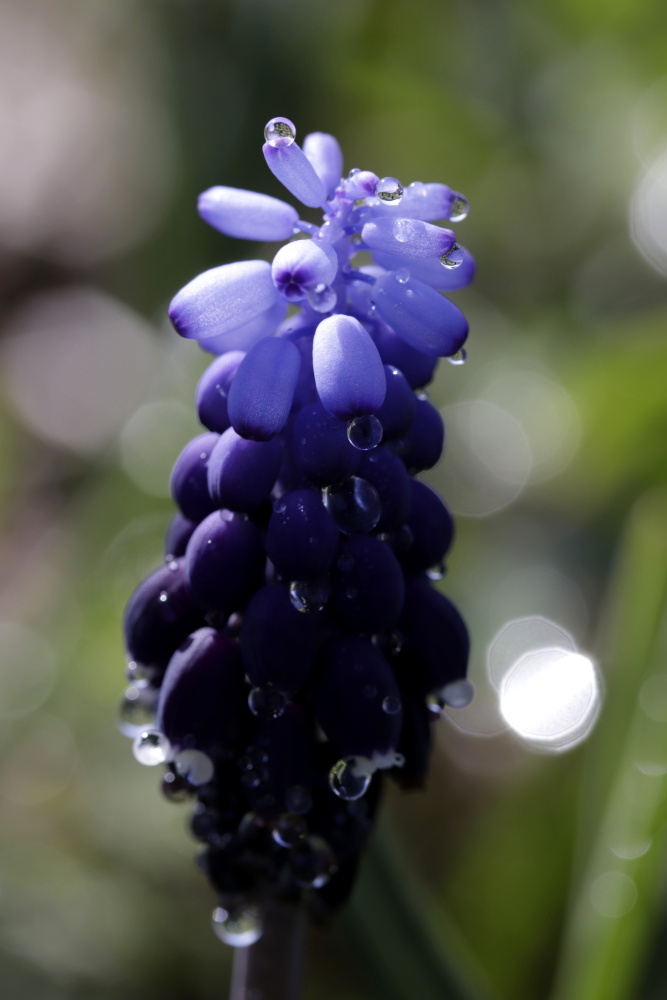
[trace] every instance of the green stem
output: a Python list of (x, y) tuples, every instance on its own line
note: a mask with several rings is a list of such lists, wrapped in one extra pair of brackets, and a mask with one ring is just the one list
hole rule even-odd
[(267, 899), (263, 906), (263, 935), (254, 945), (236, 950), (233, 963), (230, 1000), (298, 1000), (301, 994), (308, 918), (304, 907), (274, 899)]

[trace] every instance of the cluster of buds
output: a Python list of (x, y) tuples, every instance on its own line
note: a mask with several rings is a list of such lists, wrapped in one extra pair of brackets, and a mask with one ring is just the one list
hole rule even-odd
[(124, 615), (129, 681), (120, 717), (140, 763), (166, 765), (162, 789), (173, 800), (196, 796), (191, 831), (205, 844), (200, 861), (220, 899), (213, 924), (224, 941), (247, 945), (261, 933), (256, 909), (268, 895), (307, 900), (315, 910), (328, 911), (346, 898), (376, 810), (384, 773), (406, 787), (422, 784), (428, 768), (432, 723), (446, 705), (465, 706), (473, 693), (466, 676), (469, 644), (466, 627), (454, 605), (431, 584), (442, 576), (453, 533), (451, 513), (433, 490), (414, 476), (438, 462), (444, 441), (443, 418), (424, 393), (440, 356), (460, 365), (469, 326), (459, 308), (441, 293), (464, 287), (473, 277), (474, 261), (439, 220), (462, 221), (467, 213), (467, 200), (442, 183), (408, 185), (358, 168), (344, 174), (341, 150), (333, 135), (310, 133), (300, 148), (291, 121), (280, 117), (267, 123), (263, 150), (268, 167), (296, 199), (325, 213), (321, 225), (302, 220), (290, 204), (266, 195), (224, 187), (210, 188), (198, 200), (201, 218), (226, 235), (257, 241), (287, 241), (269, 262), (249, 259), (212, 268), (188, 283), (171, 301), (170, 318), (177, 331), (216, 355), (196, 389), (196, 408), (205, 431), (188, 444), (175, 463), (170, 487), (179, 510), (167, 530), (165, 563), (138, 586)]

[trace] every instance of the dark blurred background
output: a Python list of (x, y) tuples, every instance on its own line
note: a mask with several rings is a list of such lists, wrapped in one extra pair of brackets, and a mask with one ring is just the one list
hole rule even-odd
[[(431, 779), (425, 793), (388, 793), (380, 828), (390, 872), (376, 866), (332, 931), (313, 934), (305, 1000), (378, 1000), (438, 996), (438, 964), (461, 963), (495, 996), (515, 1000), (654, 1000), (665, 995), (664, 899), (667, 798), (667, 670), (665, 665), (667, 376), (667, 8), (658, 0), (464, 0), (344, 0), (328, 5), (292, 0), (6, 0), (0, 8), (0, 562), (0, 980), (6, 1000), (208, 1000), (225, 994), (231, 955), (210, 933), (211, 892), (194, 868), (185, 812), (161, 799), (156, 774), (138, 767), (114, 723), (125, 675), (119, 617), (136, 582), (160, 561), (171, 463), (197, 428), (191, 396), (207, 357), (195, 344), (180, 342), (165, 320), (168, 299), (196, 272), (246, 255), (271, 257), (274, 248), (237, 244), (203, 225), (195, 211), (197, 193), (218, 183), (283, 195), (261, 157), (262, 127), (275, 114), (291, 117), (299, 132), (333, 131), (352, 166), (410, 181), (444, 181), (469, 197), (470, 217), (454, 228), (479, 262), (476, 282), (454, 297), (471, 321), (466, 365), (442, 364), (430, 396), (443, 409), (449, 437), (444, 464), (428, 476), (457, 514), (458, 538), (441, 585), (463, 610), (473, 634), (474, 706), (439, 722)], [(409, 932), (429, 943), (433, 979), (417, 991), (414, 977), (419, 948), (405, 947)], [(385, 938), (377, 937), (373, 905), (393, 883)], [(556, 687), (545, 650), (566, 650)]]

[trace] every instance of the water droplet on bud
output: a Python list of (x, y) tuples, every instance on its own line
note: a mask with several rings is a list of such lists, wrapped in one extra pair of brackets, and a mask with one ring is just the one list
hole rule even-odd
[(371, 763), (364, 758), (351, 756), (340, 759), (331, 769), (329, 775), (329, 783), (332, 790), (338, 797), (347, 800), (355, 800), (361, 798), (367, 790), (371, 781), (373, 770)]
[(466, 198), (460, 194), (456, 194), (450, 208), (450, 212), (448, 217), (449, 221), (458, 222), (465, 220), (469, 212), (469, 204)]
[(315, 290), (308, 293), (307, 299), (311, 308), (317, 312), (324, 313), (330, 312), (336, 306), (337, 300), (337, 295), (333, 288), (329, 286), (318, 286)]
[(402, 707), (400, 699), (394, 696), (386, 696), (382, 702), (382, 708), (385, 713), (389, 715), (395, 715), (399, 713)]
[(406, 268), (399, 268), (395, 273), (395, 279), (398, 283), (403, 284), (407, 283), (410, 277), (410, 271)]
[(449, 269), (454, 269), (458, 267), (463, 263), (464, 257), (464, 251), (455, 243), (448, 252), (442, 255), (439, 259), (442, 265)]
[(324, 504), (339, 530), (346, 534), (364, 534), (373, 530), (380, 518), (382, 510), (379, 494), (373, 485), (366, 480), (359, 477), (351, 477), (343, 482), (327, 487), (323, 493)]
[(155, 766), (166, 762), (171, 751), (169, 741), (159, 732), (155, 730), (145, 730), (136, 737), (133, 744), (133, 753), (136, 760), (141, 764), (147, 766)]
[(403, 188), (399, 181), (393, 177), (384, 177), (378, 181), (375, 187), (375, 194), (382, 202), (393, 204), (398, 204), (402, 198), (403, 194)]
[(220, 907), (215, 909), (212, 916), (212, 925), (214, 933), (224, 943), (234, 947), (247, 947), (257, 942), (262, 937), (262, 928), (261, 913), (258, 906), (251, 906), (230, 910)]
[(292, 581), (289, 587), (290, 600), (295, 609), (302, 613), (315, 613), (322, 610), (328, 601), (328, 590), (322, 585), (314, 582), (306, 581)]
[(464, 364), (467, 358), (467, 354), (466, 349), (462, 348), (447, 359), (449, 363), (455, 366), (459, 366)]
[(154, 724), (158, 692), (149, 688), (131, 685), (125, 692), (119, 707), (118, 724), (119, 730), (125, 735), (133, 738), (145, 731)]
[(330, 846), (323, 838), (316, 836), (310, 836), (294, 850), (290, 859), (293, 872), (296, 880), (301, 886), (318, 889), (326, 885), (337, 868), (336, 859)]
[(444, 578), (445, 572), (445, 565), (443, 561), (437, 565), (433, 566), (426, 570), (426, 575), (430, 580), (434, 581), (438, 581)]
[(168, 770), (163, 778), (161, 789), (163, 794), (168, 801), (175, 803), (187, 801), (194, 792), (194, 790), (187, 780), (186, 780), (172, 770)]
[(289, 119), (281, 117), (277, 117), (270, 120), (265, 127), (264, 132), (264, 137), (266, 142), (273, 147), (278, 148), (289, 146), (295, 141), (296, 135), (296, 129), (293, 123)]
[(267, 720), (279, 718), (284, 712), (289, 700), (287, 694), (271, 686), (253, 687), (248, 696), (248, 705), (252, 713), (258, 718)]
[(446, 704), (453, 708), (462, 708), (467, 706), (472, 701), (474, 694), (474, 688), (471, 682), (466, 679), (461, 679), (445, 685), (441, 692), (443, 698)]
[(383, 429), (380, 420), (373, 414), (354, 418), (347, 423), (347, 437), (351, 444), (357, 449), (361, 451), (369, 451), (375, 448), (382, 441)]

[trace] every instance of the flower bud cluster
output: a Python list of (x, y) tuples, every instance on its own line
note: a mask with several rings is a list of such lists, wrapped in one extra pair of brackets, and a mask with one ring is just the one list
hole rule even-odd
[(438, 462), (444, 441), (444, 421), (423, 392), (441, 355), (460, 364), (468, 328), (461, 310), (440, 293), (465, 286), (473, 277), (474, 261), (439, 221), (461, 221), (467, 213), (466, 199), (443, 184), (412, 184), (404, 190), (397, 179), (354, 169), (344, 176), (341, 150), (333, 136), (313, 132), (299, 147), (291, 121), (276, 118), (266, 126), (264, 153), (269, 168), (299, 201), (325, 212), (321, 226), (302, 220), (291, 205), (266, 195), (217, 186), (199, 199), (200, 216), (223, 233), (244, 239), (286, 241), (271, 261), (246, 260), (213, 268), (188, 283), (171, 302), (170, 317), (177, 331), (216, 355), (196, 389), (196, 409), (205, 430), (186, 446), (175, 463), (170, 487), (179, 510), (166, 533), (165, 563), (139, 585), (128, 603), (124, 623), (130, 685), (122, 705), (121, 722), (141, 763), (167, 765), (162, 788), (170, 799), (196, 797), (191, 830), (205, 846), (200, 861), (221, 899), (216, 921), (232, 944), (234, 927), (247, 927), (247, 907), (269, 892), (296, 899), (306, 893), (314, 906), (329, 910), (346, 897), (376, 809), (384, 771), (406, 787), (422, 784), (427, 772), (432, 722), (446, 704), (459, 708), (469, 700), (467, 630), (457, 610), (430, 582), (441, 577), (453, 534), (452, 517), (437, 493), (414, 476)]

